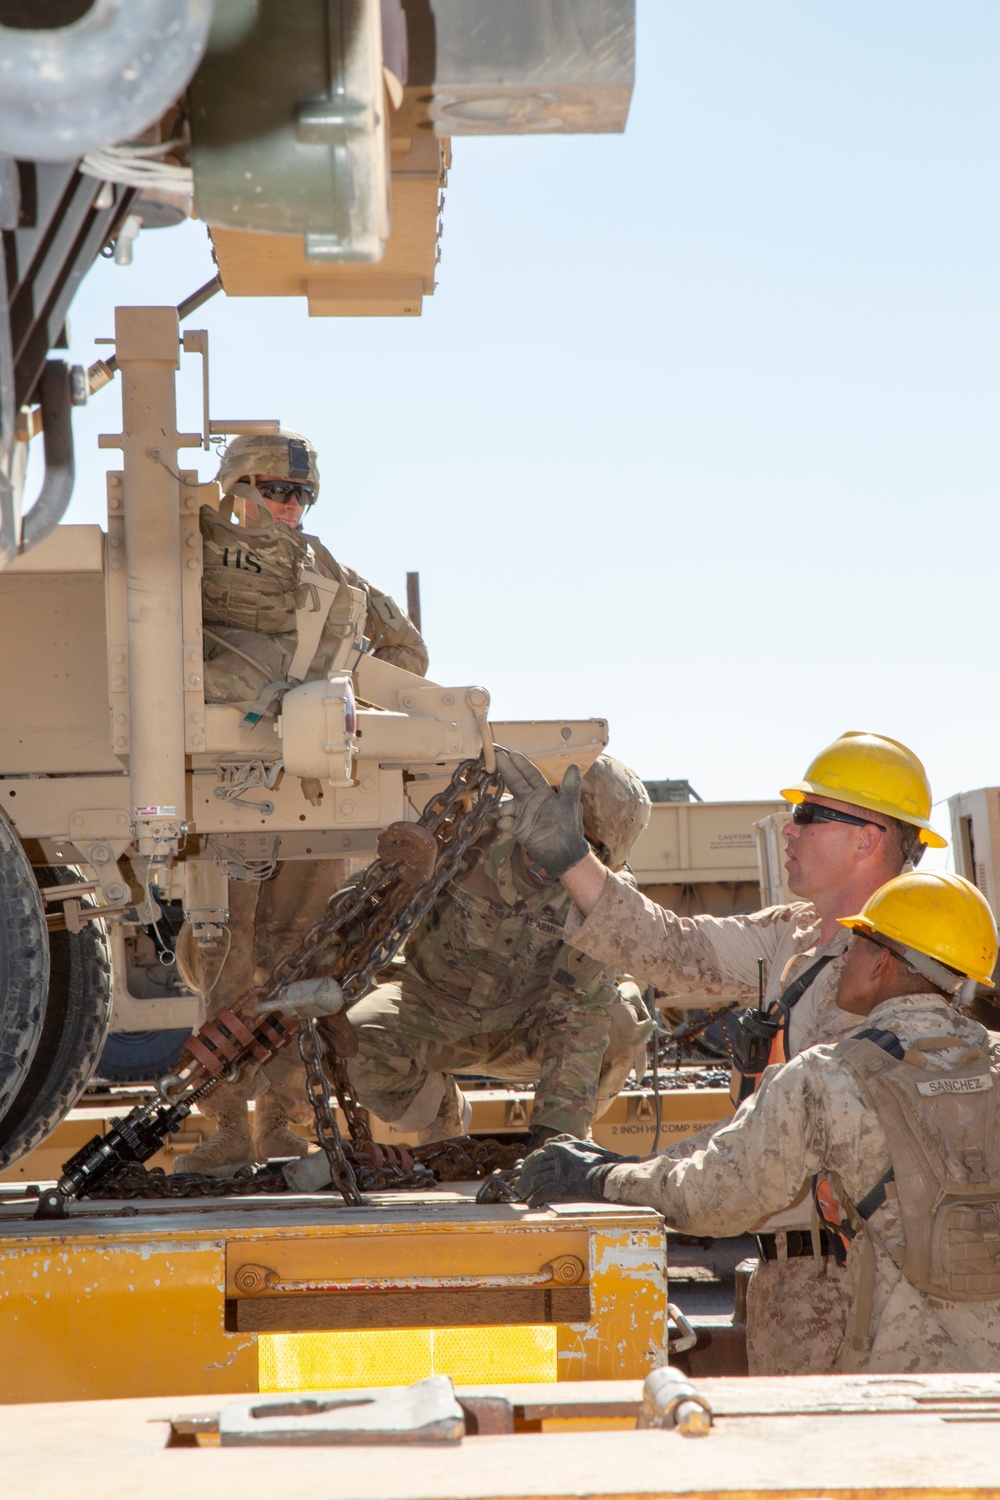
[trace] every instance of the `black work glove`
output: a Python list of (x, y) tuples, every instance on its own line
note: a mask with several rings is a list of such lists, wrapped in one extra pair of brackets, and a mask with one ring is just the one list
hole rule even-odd
[(590, 847), (584, 834), (580, 767), (574, 763), (568, 767), (558, 792), (549, 786), (542, 773), (526, 755), (497, 747), (497, 764), (505, 786), (512, 796), (512, 802), (501, 804), (498, 820), (500, 828), (524, 847), (530, 857), (545, 869), (550, 876), (558, 877), (587, 855)]
[(575, 1201), (603, 1201), (607, 1177), (615, 1165), (627, 1161), (636, 1161), (640, 1158), (623, 1156), (591, 1143), (565, 1136), (554, 1138), (527, 1157), (517, 1175), (515, 1186), (520, 1198), (534, 1208), (554, 1202)]

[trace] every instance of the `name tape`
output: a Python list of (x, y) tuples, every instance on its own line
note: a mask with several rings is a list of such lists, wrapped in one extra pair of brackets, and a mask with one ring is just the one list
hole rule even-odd
[(993, 1085), (993, 1075), (978, 1075), (973, 1077), (955, 1078), (941, 1078), (918, 1082), (917, 1086), (920, 1093), (927, 1096), (946, 1094), (966, 1094), (990, 1089)]

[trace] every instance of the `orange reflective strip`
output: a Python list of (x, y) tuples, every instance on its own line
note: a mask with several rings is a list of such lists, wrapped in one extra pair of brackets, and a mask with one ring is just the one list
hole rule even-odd
[(770, 1044), (768, 1060), (768, 1065), (783, 1064), (789, 1060), (787, 1048), (787, 1034), (788, 1020), (786, 1016), (778, 1028)]
[(838, 1239), (846, 1252), (851, 1241), (842, 1228), (842, 1215), (840, 1203), (828, 1179), (823, 1178), (816, 1182), (814, 1195), (819, 1215), (827, 1231)]

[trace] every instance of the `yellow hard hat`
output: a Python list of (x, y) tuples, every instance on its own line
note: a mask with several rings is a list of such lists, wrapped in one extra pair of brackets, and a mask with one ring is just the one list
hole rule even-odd
[(934, 848), (945, 848), (948, 841), (932, 829), (928, 821), (931, 810), (931, 792), (925, 769), (913, 752), (899, 742), (884, 736), (851, 730), (842, 735), (813, 759), (802, 781), (781, 791), (780, 796), (793, 803), (798, 803), (811, 794), (853, 804), (915, 826), (920, 830), (919, 841)]
[(957, 987), (947, 975), (914, 961), (921, 955), (962, 975), (990, 985), (998, 951), (997, 925), (986, 899), (974, 885), (956, 874), (913, 871), (899, 876), (884, 884), (868, 899), (860, 913), (838, 920), (847, 928), (882, 935), (901, 947), (903, 958), (941, 988), (949, 992)]

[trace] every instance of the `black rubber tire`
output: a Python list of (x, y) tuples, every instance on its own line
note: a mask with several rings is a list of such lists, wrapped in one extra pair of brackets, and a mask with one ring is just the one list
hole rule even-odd
[(164, 1029), (141, 1032), (112, 1032), (108, 1035), (96, 1072), (99, 1079), (114, 1083), (154, 1082), (176, 1069), (183, 1044), (192, 1033), (186, 1029)]
[[(0, 1123), (0, 1168), (12, 1164), (41, 1142), (72, 1109), (93, 1075), (104, 1044), (111, 1016), (112, 990), (109, 945), (105, 923), (91, 921), (78, 935), (64, 931), (49, 934), (50, 978), (48, 1000), (38, 1045), (26, 1077)], [(41, 885), (73, 883), (84, 876), (74, 867), (40, 868), (36, 877)]]
[(49, 948), (44, 909), (36, 879), (23, 848), (5, 817), (0, 813), (0, 1125), (21, 1090), (42, 1037), (49, 984)]

